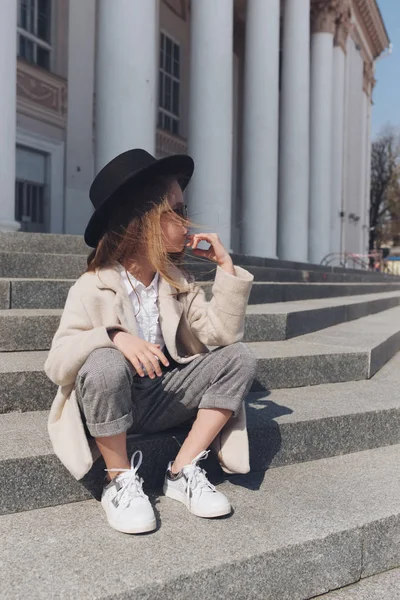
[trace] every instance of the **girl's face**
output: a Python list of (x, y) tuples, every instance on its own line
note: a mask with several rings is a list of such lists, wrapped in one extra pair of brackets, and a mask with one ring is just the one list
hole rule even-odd
[[(176, 217), (171, 213), (167, 212), (161, 215), (161, 227), (166, 251), (169, 253), (177, 253), (182, 252), (185, 248), (188, 230), (180, 218)], [(180, 209), (182, 210), (184, 203), (182, 191), (177, 181), (174, 181), (169, 195), (169, 203), (172, 209), (173, 210)]]

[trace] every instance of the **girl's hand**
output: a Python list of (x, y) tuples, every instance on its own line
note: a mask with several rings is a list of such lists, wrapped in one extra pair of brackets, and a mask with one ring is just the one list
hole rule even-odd
[(125, 357), (129, 360), (136, 370), (140, 377), (144, 377), (143, 365), (145, 367), (148, 375), (151, 379), (155, 379), (155, 375), (162, 376), (162, 373), (159, 362), (160, 360), (165, 366), (169, 366), (169, 362), (161, 350), (159, 345), (148, 342), (138, 337), (122, 331), (114, 331), (109, 334), (110, 338)]
[[(186, 246), (191, 247), (194, 255), (201, 257), (206, 258), (215, 262), (222, 268), (233, 275), (235, 275), (232, 259), (220, 240), (218, 235), (215, 233), (198, 233), (200, 234), (188, 235), (188, 242)], [(206, 250), (198, 249), (197, 246), (202, 241), (207, 241), (211, 246)]]

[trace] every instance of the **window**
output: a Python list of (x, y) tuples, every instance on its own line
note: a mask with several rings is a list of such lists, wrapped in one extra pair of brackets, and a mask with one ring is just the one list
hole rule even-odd
[(159, 82), (159, 98), (158, 127), (179, 136), (180, 110), (180, 46), (165, 34), (161, 32), (160, 41), (160, 59)]
[(51, 37), (51, 0), (19, 0), (18, 11), (18, 56), (30, 62), (48, 70), (50, 69)]
[(16, 187), (15, 219), (21, 223), (21, 230), (29, 230), (33, 226), (38, 226), (42, 228), (44, 225), (44, 200), (45, 186), (40, 184), (26, 181), (22, 181), (16, 180)]
[(25, 147), (17, 146), (16, 151), (16, 173), (15, 196), (15, 220), (21, 223), (21, 231), (40, 232), (46, 231), (46, 200), (48, 191), (47, 180), (47, 155), (41, 152)]

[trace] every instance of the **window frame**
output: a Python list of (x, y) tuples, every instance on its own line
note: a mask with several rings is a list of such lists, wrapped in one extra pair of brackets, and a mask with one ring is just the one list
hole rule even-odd
[[(16, 156), (19, 149), (32, 154), (39, 154), (43, 159), (43, 177), (36, 181), (27, 176), (22, 176), (16, 164), (15, 183), (15, 199), (14, 204), (15, 216), (15, 220), (21, 224), (21, 231), (45, 232), (49, 230), (51, 205), (51, 177), (52, 159), (53, 157), (48, 148), (42, 147), (42, 144), (38, 145), (34, 142), (31, 145), (30, 140), (21, 139), (24, 135), (17, 129), (16, 150)], [(20, 207), (22, 203), (22, 208), (27, 213), (20, 218)], [(19, 192), (22, 187), (23, 192), (21, 197)], [(36, 210), (36, 219), (32, 218), (34, 214)]]
[[(16, 190), (15, 197), (15, 218), (17, 222), (21, 223), (21, 229), (28, 227), (30, 223), (37, 226), (46, 226), (46, 198), (47, 188), (46, 183), (41, 184), (39, 183), (24, 179), (15, 179), (15, 186)], [(29, 205), (30, 216), (22, 214)], [(19, 194), (18, 188), (22, 188), (22, 198)], [(37, 194), (35, 200), (33, 197), (33, 190)], [(22, 204), (22, 211), (20, 211), (20, 204)], [(31, 218), (31, 215), (37, 217), (35, 219)]]
[[(159, 42), (160, 42), (159, 51), (159, 65), (158, 74), (159, 76), (157, 124), (160, 129), (167, 132), (172, 135), (180, 136), (181, 122), (181, 103), (182, 99), (181, 95), (182, 83), (181, 75), (182, 71), (182, 64), (181, 60), (182, 54), (182, 46), (180, 42), (161, 28)], [(171, 81), (171, 103), (172, 109), (174, 102), (174, 92), (173, 94), (174, 83), (178, 84), (178, 114), (162, 106), (164, 98), (166, 77)], [(165, 69), (165, 59), (163, 66), (161, 63), (161, 51), (166, 57), (166, 45), (168, 39), (172, 44), (171, 73)], [(179, 52), (178, 70), (179, 70), (178, 76), (174, 75), (173, 71), (174, 55), (174, 46), (178, 46)], [(164, 124), (165, 117), (169, 118), (171, 123), (171, 127), (166, 127)], [(173, 131), (172, 123), (175, 121), (177, 125), (177, 131)], [(160, 81), (162, 75), (163, 81), (163, 91), (160, 90)], [(161, 45), (163, 41), (164, 36), (164, 43), (163, 48)]]
[[(21, 0), (18, 0), (17, 31), (17, 57), (37, 67), (50, 71), (52, 67), (53, 49), (52, 41), (53, 39), (53, 23), (54, 7), (52, 1), (49, 0), (49, 5), (50, 9), (48, 17), (49, 36), (50, 42), (48, 42), (42, 39), (36, 34), (24, 29), (20, 24)], [(30, 60), (20, 54), (20, 42), (21, 36), (32, 43), (33, 50), (32, 53), (33, 59)], [(48, 67), (45, 67), (37, 63), (38, 46), (39, 47), (49, 52), (49, 60)], [(39, 0), (30, 0), (33, 4), (34, 8), (33, 21), (34, 25), (33, 28), (37, 33), (38, 25), (38, 6)]]

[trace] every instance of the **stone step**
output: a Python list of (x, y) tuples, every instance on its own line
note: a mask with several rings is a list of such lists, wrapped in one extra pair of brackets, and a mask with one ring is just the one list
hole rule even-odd
[(355, 381), (372, 377), (384, 364), (400, 350), (400, 307), (396, 307), (380, 313), (304, 335), (289, 341), (265, 342), (253, 342), (248, 344), (258, 358), (258, 367), (254, 390), (298, 387), (348, 381)]
[(318, 597), (319, 600), (400, 600), (400, 567), (362, 579), (356, 583), (343, 588)]
[[(400, 290), (400, 281), (396, 283), (389, 282), (379, 283), (314, 283), (278, 282), (254, 282), (250, 296), (249, 304), (256, 304), (286, 302), (296, 302), (302, 300), (310, 300), (323, 298), (344, 297), (368, 294), (378, 294)], [(63, 308), (67, 297), (68, 291), (76, 280), (72, 278), (6, 278), (0, 278), (0, 310), (10, 309), (50, 309)], [(212, 282), (198, 282), (205, 288), (207, 297), (211, 297)]]
[(0, 233), (0, 252), (13, 253), (26, 253), (63, 254), (81, 254), (88, 255), (91, 250), (84, 242), (83, 236), (66, 234), (52, 234), (20, 232), (8, 233)]
[(398, 383), (400, 388), (400, 380), (399, 376), (400, 372), (400, 353), (398, 353), (389, 360), (382, 368), (377, 371), (373, 377), (373, 381), (374, 381), (380, 384), (384, 382), (388, 384), (393, 383)]
[[(400, 381), (399, 358), (391, 367), (397, 371), (397, 380), (386, 384), (372, 380), (293, 389), (275, 390), (269, 393), (250, 393), (247, 399), (248, 424), (252, 470), (257, 471), (349, 453), (400, 443), (400, 399), (398, 391)], [(100, 494), (104, 465), (102, 460), (97, 461), (90, 473), (85, 477), (83, 484), (76, 482), (54, 455), (47, 433), (47, 411), (16, 413), (0, 414), (0, 437), (2, 444), (0, 451), (0, 513), (24, 510), (79, 500)], [(187, 429), (183, 427), (153, 435), (132, 435), (129, 439), (129, 450), (141, 449), (146, 457), (143, 468), (143, 476), (149, 487), (155, 489), (162, 485), (165, 464), (174, 457)], [(221, 474), (214, 460), (209, 460), (209, 467), (216, 476)], [(12, 481), (6, 481), (11, 468), (13, 475)], [(49, 480), (53, 481), (51, 488), (44, 483)], [(164, 457), (159, 465), (158, 457)], [(157, 468), (149, 468), (154, 464), (158, 464)]]
[[(60, 254), (25, 252), (0, 252), (0, 278), (31, 279), (76, 279), (86, 270), (87, 256), (75, 254)], [(395, 284), (400, 285), (399, 277), (376, 273), (358, 271), (354, 273), (350, 272), (316, 271), (312, 270), (286, 269), (275, 267), (269, 267), (246, 265), (246, 269), (254, 274), (256, 281), (265, 282), (332, 283), (369, 283), (374, 286)], [(195, 276), (197, 280), (211, 281), (215, 275), (215, 264), (209, 261), (200, 263), (189, 260), (186, 266)]]
[(58, 387), (48, 379), (43, 369), (48, 352), (46, 351), (36, 351), (34, 352), (14, 352), (0, 353), (0, 414), (15, 411), (27, 411), (44, 410), (49, 409)]
[[(381, 294), (356, 296), (347, 298), (340, 298), (271, 304), (250, 305), (247, 310), (244, 341), (248, 342), (284, 340), (310, 332), (322, 329), (340, 323), (350, 321), (400, 305), (400, 291)], [(62, 312), (60, 309), (9, 309), (0, 311), (0, 351), (16, 351), (49, 350), (52, 339), (58, 327)]]
[(327, 265), (308, 263), (264, 257), (258, 257), (234, 253), (230, 253), (232, 258), (236, 264), (250, 265), (264, 267), (303, 270), (307, 271), (309, 270), (318, 271), (326, 273), (346, 273), (351, 274), (368, 273), (379, 277), (388, 274), (370, 271), (370, 272), (359, 267), (355, 268), (349, 267)]
[[(370, 272), (361, 271), (351, 272), (345, 271), (341, 272), (331, 271), (315, 271), (310, 268), (301, 270), (297, 269), (288, 269), (273, 267), (265, 267), (243, 264), (242, 266), (254, 275), (256, 281), (288, 282), (319, 283), (358, 283), (380, 283), (394, 283), (398, 282), (398, 277), (392, 275)], [(204, 280), (214, 277), (214, 271), (205, 271), (209, 273), (208, 277), (202, 275), (204, 269), (197, 268), (196, 270), (192, 268), (198, 279), (203, 278)], [(236, 262), (235, 264), (241, 264)]]
[(313, 282), (307, 283), (285, 282), (254, 282), (252, 288), (249, 303), (254, 304), (266, 303), (285, 302), (324, 298), (352, 296), (364, 294), (371, 294), (385, 292), (395, 291), (400, 289), (399, 283), (386, 282), (378, 283), (331, 283)]
[(398, 306), (400, 302), (400, 292), (387, 292), (380, 294), (368, 294), (355, 296), (314, 299), (303, 301), (248, 305), (247, 311), (244, 339), (246, 342), (257, 341), (276, 341), (288, 339), (323, 329), (345, 322), (351, 321)]
[(55, 279), (76, 279), (85, 271), (87, 263), (85, 255), (55, 254), (32, 253), (0, 252), (0, 278), (32, 278)]
[[(84, 242), (83, 236), (64, 234), (18, 233), (0, 233), (0, 253), (28, 253), (72, 255), (82, 255), (87, 256), (91, 250)], [(343, 274), (363, 277), (368, 275), (375, 281), (391, 275), (365, 271), (358, 269), (321, 265), (276, 259), (250, 256), (236, 253), (231, 253), (232, 258), (236, 264), (265, 268), (280, 271), (285, 270), (325, 274)], [(186, 259), (188, 263), (200, 269), (209, 264), (188, 253)]]
[[(347, 282), (368, 282), (372, 283), (387, 282), (398, 282), (398, 277), (388, 274), (369, 271), (344, 269), (334, 269), (318, 265), (305, 265), (298, 263), (268, 259), (259, 259), (252, 257), (248, 257), (241, 255), (232, 255), (234, 264), (242, 266), (255, 275), (255, 281), (284, 281), (303, 282), (330, 282), (334, 283)], [(215, 274), (215, 264), (209, 261), (199, 261), (189, 256), (185, 262), (186, 269), (192, 272), (196, 275), (196, 279), (209, 280), (214, 278)]]
[[(212, 521), (192, 516), (184, 506), (162, 496), (150, 495), (155, 504), (159, 526), (155, 533), (144, 536), (124, 536), (108, 527), (101, 505), (95, 500), (7, 515), (0, 518), (2, 588), (16, 600), (66, 598), (71, 600), (123, 598), (176, 600), (220, 598), (261, 598), (265, 600), (306, 600), (400, 565), (400, 490), (397, 466), (400, 460), (400, 446), (396, 445), (313, 462), (303, 463), (229, 479), (219, 486), (232, 502), (235, 511), (231, 517)], [(46, 477), (44, 488), (52, 488), (55, 482)]]
[[(375, 315), (371, 315), (349, 323), (344, 323), (288, 341), (247, 343), (258, 359), (257, 375), (253, 387), (253, 391), (299, 387), (349, 381), (356, 381), (372, 377), (400, 348), (400, 306)], [(0, 386), (2, 390), (0, 397), (0, 413), (14, 411), (44, 410), (49, 407), (55, 392), (55, 387), (47, 378), (42, 369), (47, 356), (47, 351), (0, 352)]]
[(48, 279), (8, 278), (0, 279), (0, 309), (63, 309), (70, 288), (76, 280), (74, 279)]
[(52, 339), (58, 327), (62, 311), (59, 309), (33, 309), (31, 310), (19, 309), (0, 310), (0, 351), (16, 352), (34, 350), (49, 350)]

